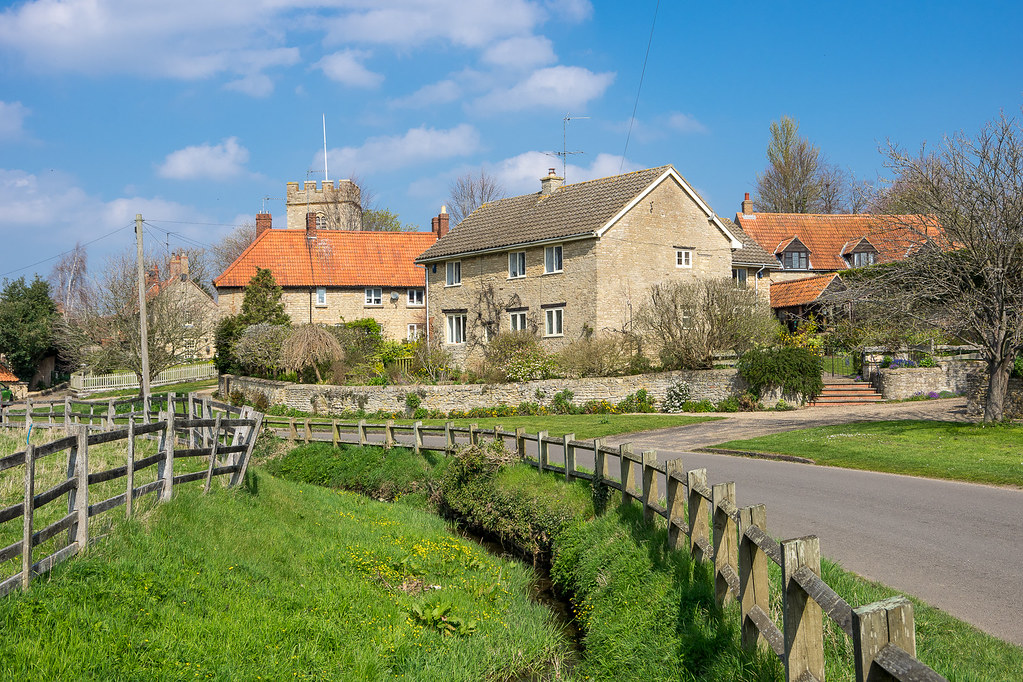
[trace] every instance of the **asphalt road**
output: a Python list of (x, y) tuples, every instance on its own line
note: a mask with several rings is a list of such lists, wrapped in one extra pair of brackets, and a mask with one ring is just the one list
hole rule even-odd
[(634, 451), (656, 449), (661, 461), (682, 457), (686, 469), (707, 468), (709, 483), (736, 481), (737, 505), (766, 504), (769, 534), (779, 538), (819, 535), (822, 554), (861, 575), (912, 594), (999, 638), (1023, 646), (1023, 490), (769, 460), (690, 452), (693, 448), (713, 445), (724, 441), (820, 424), (895, 418), (963, 419), (962, 401), (935, 401), (926, 403), (893, 404), (867, 408), (816, 408), (786, 413), (739, 415), (722, 421), (634, 434), (608, 440), (633, 442)]

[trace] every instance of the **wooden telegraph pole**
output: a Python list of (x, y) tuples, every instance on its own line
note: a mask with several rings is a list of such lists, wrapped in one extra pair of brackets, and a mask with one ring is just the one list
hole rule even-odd
[(140, 315), (142, 378), (142, 389), (143, 401), (150, 396), (149, 360), (148, 347), (146, 290), (143, 257), (143, 219), (142, 214), (136, 214), (136, 225), (135, 229), (137, 248), (137, 266)]

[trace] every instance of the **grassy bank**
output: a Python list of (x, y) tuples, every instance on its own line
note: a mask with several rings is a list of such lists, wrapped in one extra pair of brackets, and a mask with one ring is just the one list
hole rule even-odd
[[(722, 610), (715, 605), (709, 566), (694, 563), (687, 552), (666, 552), (664, 523), (644, 523), (638, 504), (620, 509), (616, 497), (579, 481), (566, 485), (561, 477), (509, 462), (494, 466), (451, 458), (427, 459), (396, 448), (384, 457), (377, 449), (312, 445), (295, 448), (274, 465), (307, 475), (329, 465), (331, 481), (375, 494), (416, 495), (425, 488), (433, 492), (422, 501), (460, 517), (465, 523), (488, 530), (514, 545), (553, 559), (552, 577), (558, 587), (569, 595), (582, 632), (585, 655), (573, 672), (581, 679), (652, 680), (782, 680), (784, 674), (774, 657), (744, 653), (739, 646), (737, 606)], [(935, 608), (915, 600), (918, 656), (951, 680), (995, 680), (1023, 678), (1023, 650), (991, 637)], [(852, 605), (861, 605), (899, 594), (885, 586), (866, 581), (825, 560), (823, 570), (826, 581)], [(829, 680), (853, 680), (853, 646), (837, 626), (827, 624), (825, 644)], [(385, 484), (380, 479), (378, 460), (394, 457), (402, 471), (418, 470), (399, 483)], [(780, 623), (780, 571), (772, 565), (772, 618)]]
[(985, 425), (913, 420), (869, 422), (812, 428), (723, 443), (715, 447), (739, 450), (794, 455), (809, 458), (822, 465), (991, 484), (1023, 486), (1023, 455), (1020, 451), (1023, 426), (1006, 424)]
[(122, 522), (106, 541), (56, 570), (51, 579), (35, 582), (30, 591), (0, 600), (2, 679), (239, 679), (434, 680), (545, 679), (565, 670), (567, 643), (547, 611), (526, 598), (532, 572), (518, 564), (494, 558), (475, 545), (450, 533), (441, 519), (404, 505), (384, 505), (358, 495), (256, 475), (245, 490), (223, 491), (204, 497), (195, 489), (182, 489), (171, 503), (157, 507), (142, 521)]

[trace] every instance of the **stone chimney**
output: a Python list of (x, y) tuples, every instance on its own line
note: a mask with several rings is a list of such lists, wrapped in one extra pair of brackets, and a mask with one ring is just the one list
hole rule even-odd
[(272, 228), (272, 214), (268, 213), (261, 213), (256, 214), (255, 231), (255, 236), (258, 238), (260, 234)]
[(746, 192), (744, 199), (742, 203), (741, 211), (743, 215), (753, 215), (753, 203), (748, 192)]
[(564, 178), (556, 175), (556, 172), (554, 168), (550, 168), (548, 176), (541, 178), (541, 195), (544, 196), (553, 194), (554, 192), (564, 184)]
[(446, 210), (446, 206), (442, 206), (439, 215), (431, 220), (433, 230), (437, 235), (438, 239), (443, 238), (449, 231), (449, 216)]
[(172, 255), (169, 264), (169, 274), (171, 279), (179, 279), (184, 280), (188, 278), (189, 272), (189, 262), (188, 255), (182, 251), (178, 251)]

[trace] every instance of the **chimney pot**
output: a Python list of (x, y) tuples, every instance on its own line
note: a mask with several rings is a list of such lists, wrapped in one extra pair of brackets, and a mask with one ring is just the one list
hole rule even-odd
[(260, 213), (256, 215), (256, 227), (255, 236), (258, 238), (260, 234), (261, 234), (267, 230), (272, 229), (272, 214), (268, 213)]

